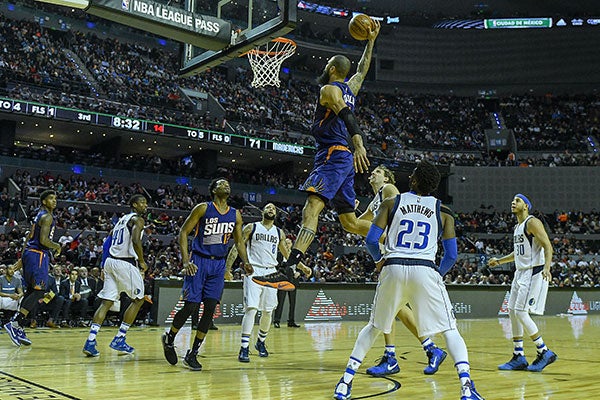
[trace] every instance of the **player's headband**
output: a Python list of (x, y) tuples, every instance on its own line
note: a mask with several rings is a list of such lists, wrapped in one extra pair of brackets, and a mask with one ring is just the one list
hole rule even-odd
[(517, 197), (521, 199), (528, 207), (529, 211), (533, 210), (532, 209), (532, 205), (529, 199), (524, 195), (519, 193), (514, 196)]

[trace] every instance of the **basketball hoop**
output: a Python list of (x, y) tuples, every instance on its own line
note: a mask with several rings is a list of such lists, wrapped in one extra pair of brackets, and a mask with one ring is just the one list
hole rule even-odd
[(283, 61), (293, 55), (296, 49), (296, 43), (290, 39), (280, 37), (272, 40), (251, 50), (246, 53), (248, 57), (254, 76), (251, 85), (255, 88), (267, 86), (280, 86), (279, 72)]

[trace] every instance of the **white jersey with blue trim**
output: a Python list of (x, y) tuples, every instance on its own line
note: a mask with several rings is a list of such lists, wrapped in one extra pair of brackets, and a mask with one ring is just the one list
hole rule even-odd
[(274, 225), (268, 230), (260, 221), (253, 224), (252, 232), (246, 244), (249, 263), (253, 266), (270, 268), (268, 267), (274, 267), (278, 264), (277, 260), (278, 248), (280, 240), (281, 240), (279, 228)]
[[(129, 227), (128, 224), (131, 219), (138, 214), (134, 213), (129, 213), (120, 218), (112, 231), (112, 242), (109, 251), (110, 255), (116, 258), (131, 258), (138, 259), (137, 255), (133, 247), (132, 235), (131, 231), (133, 227)], [(140, 240), (143, 235), (143, 229), (140, 236)]]
[(375, 216), (380, 206), (384, 199), (383, 196), (383, 191), (386, 186), (391, 184), (387, 183), (389, 184), (384, 184), (378, 191), (368, 206), (368, 210)]
[(438, 239), (442, 232), (441, 223), (440, 200), (432, 196), (420, 196), (412, 192), (406, 192), (396, 196), (395, 204), (388, 221), (387, 236), (385, 244), (386, 253), (384, 258), (402, 258), (435, 261), (438, 245)]
[(514, 260), (516, 268), (520, 270), (528, 269), (545, 264), (545, 256), (543, 247), (540, 246), (538, 242), (534, 240), (534, 236), (527, 233), (527, 223), (534, 216), (528, 216), (523, 222), (517, 225), (514, 230)]

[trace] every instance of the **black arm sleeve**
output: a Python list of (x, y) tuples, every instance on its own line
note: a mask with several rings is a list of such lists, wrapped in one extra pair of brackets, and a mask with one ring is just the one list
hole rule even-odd
[(355, 116), (349, 107), (345, 107), (336, 115), (343, 120), (349, 133), (350, 139), (355, 135), (360, 135), (364, 142), (364, 137), (363, 133), (358, 124), (357, 120)]

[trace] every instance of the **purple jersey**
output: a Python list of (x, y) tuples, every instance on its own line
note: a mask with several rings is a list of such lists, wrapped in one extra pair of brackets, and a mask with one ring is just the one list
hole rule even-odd
[(229, 207), (227, 211), (223, 214), (218, 211), (213, 202), (207, 202), (207, 208), (204, 216), (195, 227), (195, 235), (192, 242), (192, 251), (203, 256), (216, 257), (226, 257), (229, 250), (228, 244), (233, 235), (236, 222), (236, 209)]
[[(318, 101), (315, 113), (315, 117), (311, 129), (311, 133), (315, 138), (317, 150), (322, 150), (334, 145), (340, 145), (348, 147), (348, 132), (343, 120), (336, 115), (332, 110), (322, 106)], [(338, 82), (333, 82), (329, 84), (341, 88), (343, 100), (350, 109), (354, 111), (356, 98), (346, 83)]]
[[(48, 214), (48, 211), (44, 209), (39, 209), (38, 213), (34, 219), (33, 224), (31, 229), (32, 233), (31, 238), (27, 241), (26, 249), (32, 249), (44, 251), (48, 251), (50, 249), (41, 244), (40, 238), (40, 234), (41, 228), (39, 224), (40, 220), (44, 215)], [(54, 235), (55, 223), (53, 219), (50, 229), (49, 234), (49, 239), (52, 240)]]

